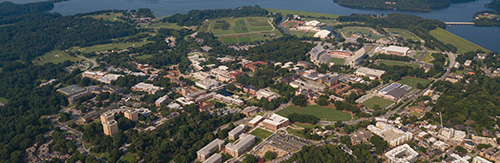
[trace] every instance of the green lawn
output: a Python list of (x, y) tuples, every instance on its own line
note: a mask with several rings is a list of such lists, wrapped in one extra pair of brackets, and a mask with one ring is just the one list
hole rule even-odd
[(234, 43), (238, 43), (237, 37), (235, 36), (232, 36), (228, 37), (222, 37), (223, 43), (230, 44)]
[(434, 61), (434, 56), (433, 58), (430, 52), (429, 52), (425, 54), (421, 61), (428, 63), (432, 63), (430, 62)]
[(311, 105), (304, 107), (300, 107), (293, 105), (290, 106), (282, 110), (277, 112), (277, 114), (287, 117), (286, 116), (293, 113), (304, 114), (313, 115), (319, 118), (324, 121), (337, 121), (339, 120), (344, 121), (348, 121), (352, 119), (351, 114), (337, 110), (332, 108), (319, 106), (317, 105)]
[(68, 50), (73, 51), (79, 51), (82, 53), (89, 53), (101, 51), (116, 49), (121, 50), (126, 49), (130, 47), (139, 47), (144, 45), (148, 43), (147, 41), (143, 41), (141, 42), (135, 42), (119, 43), (115, 43), (103, 44), (86, 47), (73, 47)]
[(383, 97), (374, 96), (373, 97), (369, 99), (363, 103), (364, 106), (370, 108), (370, 109), (374, 107), (375, 105), (379, 105), (380, 107), (384, 108), (390, 105), (395, 102), (390, 100), (382, 98)]
[(469, 68), (465, 68), (462, 70), (456, 70), (456, 72), (455, 73), (460, 75), (464, 75), (464, 74), (469, 72), (473, 72), (473, 69)]
[(397, 83), (404, 84), (410, 86), (414, 88), (417, 88), (418, 83), (420, 83), (424, 86), (425, 86), (431, 82), (431, 80), (419, 78), (411, 77), (405, 77), (402, 79)]
[(33, 63), (38, 65), (42, 65), (46, 63), (61, 63), (68, 60), (73, 61), (81, 60), (79, 58), (71, 56), (67, 53), (61, 50), (54, 50), (49, 52), (48, 52), (45, 54), (39, 57), (38, 57), (32, 61)]
[(367, 27), (347, 26), (349, 27), (345, 27), (341, 29), (340, 28), (340, 32), (344, 34), (347, 37), (353, 36), (351, 35), (358, 33), (362, 33), (365, 37), (376, 38), (374, 39), (386, 38), (379, 35), (376, 35), (371, 28)]
[(118, 21), (125, 22), (122, 20), (117, 18), (124, 15), (121, 13), (114, 13), (108, 12), (110, 13), (105, 13), (97, 15), (95, 15), (89, 16), (95, 19), (101, 19), (111, 21)]
[(240, 37), (236, 37), (238, 38), (238, 42), (242, 43), (243, 42), (251, 42), (252, 38), (251, 40), (250, 36), (238, 36)]
[(379, 64), (383, 63), (384, 64), (389, 66), (393, 66), (397, 65), (402, 66), (409, 66), (413, 68), (419, 68), (420, 66), (419, 64), (415, 63), (405, 62), (401, 61), (385, 60), (381, 59), (380, 61), (379, 59)]
[(386, 28), (384, 29), (388, 32), (393, 36), (400, 37), (402, 37), (407, 40), (411, 39), (412, 40), (417, 41), (421, 39), (419, 38), (415, 35), (409, 31), (405, 29), (395, 28)]
[(345, 62), (345, 60), (340, 58), (333, 58), (329, 61), (332, 62), (336, 65), (343, 65)]
[(262, 139), (264, 139), (268, 137), (273, 134), (272, 132), (259, 128), (255, 129), (255, 130), (251, 132), (251, 134), (258, 137)]
[(289, 30), (289, 33), (292, 35), (294, 35), (298, 37), (302, 37), (306, 36), (313, 37), (315, 33), (315, 32), (299, 31)]
[[(158, 23), (150, 25), (143, 26), (143, 28), (150, 28), (154, 29), (167, 28), (172, 29), (179, 30), (183, 28), (188, 28), (186, 27), (179, 26), (175, 23), (168, 23), (164, 22), (166, 23)], [(194, 28), (190, 28), (188, 29), (192, 29)]]
[(121, 160), (122, 161), (124, 161), (130, 163), (134, 163), (138, 162), (137, 158), (137, 154), (129, 153), (128, 153), (122, 157)]
[[(220, 39), (224, 43), (229, 43), (227, 44), (236, 43), (258, 41), (266, 40), (274, 38), (270, 35), (273, 34), (277, 37), (281, 37), (282, 35), (279, 31), (274, 28), (272, 24), (269, 23), (269, 18), (265, 17), (242, 17), (240, 18), (221, 18), (210, 20), (206, 22), (200, 27), (198, 31), (203, 32), (211, 32)], [(230, 25), (228, 29), (222, 29), (221, 26), (226, 23)]]
[(486, 52), (490, 52), (488, 50), (473, 43), (456, 35), (445, 30), (440, 28), (436, 28), (436, 29), (430, 31), (430, 34), (437, 39), (442, 42), (446, 44), (450, 44), (455, 46), (456, 48), (457, 46), (457, 53), (463, 54), (464, 53), (471, 51), (481, 50)]
[(339, 15), (328, 14), (322, 13), (309, 12), (301, 11), (290, 10), (280, 9), (265, 9), (269, 11), (269, 12), (278, 13), (282, 13), (282, 15), (292, 14), (293, 15), (300, 15), (305, 16), (318, 17), (316, 18), (322, 17), (335, 19), (339, 17)]
[(9, 100), (3, 97), (0, 97), (0, 102), (4, 104), (7, 104)]

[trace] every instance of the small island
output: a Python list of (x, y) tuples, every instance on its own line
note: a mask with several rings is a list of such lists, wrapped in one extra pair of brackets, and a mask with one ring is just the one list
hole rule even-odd
[(471, 0), (424, 0), (420, 1), (408, 0), (332, 0), (342, 6), (356, 8), (382, 9), (389, 10), (397, 10), (420, 11), (430, 11), (435, 9), (446, 8), (452, 3), (455, 3), (469, 1)]

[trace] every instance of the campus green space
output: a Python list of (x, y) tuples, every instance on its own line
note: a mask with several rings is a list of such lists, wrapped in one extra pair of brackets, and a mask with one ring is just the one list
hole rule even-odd
[(292, 35), (294, 35), (298, 37), (313, 37), (315, 33), (316, 32), (302, 31), (289, 30), (289, 33)]
[(432, 63), (430, 62), (434, 61), (434, 56), (433, 58), (430, 52), (427, 52), (423, 57), (421, 61), (428, 63)]
[(454, 45), (457, 49), (457, 53), (461, 54), (472, 51), (481, 50), (486, 52), (490, 52), (488, 50), (467, 40), (460, 37), (441, 28), (437, 28), (435, 29), (430, 31), (430, 34), (437, 39), (445, 44), (449, 44)]
[(121, 13), (104, 13), (102, 14), (89, 16), (95, 19), (101, 19), (111, 21), (118, 21), (125, 22), (122, 20), (117, 18), (124, 15)]
[(412, 63), (408, 62), (400, 61), (386, 60), (382, 59), (378, 61), (380, 65), (381, 63), (382, 65), (382, 63), (388, 66), (396, 66), (394, 65), (403, 66), (409, 66), (413, 68), (419, 68), (420, 66), (420, 65), (416, 63)]
[(419, 78), (413, 77), (405, 77), (398, 82), (398, 83), (403, 84), (410, 86), (414, 88), (417, 88), (418, 83), (422, 84), (424, 86), (428, 85), (431, 81), (431, 80)]
[(260, 128), (256, 128), (255, 130), (250, 133), (251, 134), (258, 137), (262, 139), (264, 139), (268, 137), (274, 133), (271, 132)]
[(73, 47), (68, 50), (75, 52), (78, 51), (82, 53), (91, 53), (101, 51), (103, 51), (115, 49), (121, 50), (126, 49), (132, 47), (140, 47), (148, 43), (147, 41), (143, 41), (139, 42), (135, 42), (117, 43), (102, 44), (86, 47)]
[(344, 65), (345, 61), (344, 59), (338, 58), (333, 58), (329, 61), (332, 62), (336, 65)]
[(137, 154), (129, 153), (126, 154), (119, 160), (130, 163), (134, 163), (138, 162), (137, 158)]
[(398, 34), (401, 38), (402, 37), (406, 40), (412, 39), (410, 40), (417, 41), (421, 39), (419, 38), (415, 35), (409, 31), (405, 29), (395, 28), (385, 28), (386, 31), (390, 33), (390, 34), (394, 36), (398, 36)]
[(0, 97), (0, 102), (4, 104), (7, 104), (9, 100), (3, 97)]
[(358, 33), (362, 33), (365, 37), (369, 37), (368, 38), (377, 40), (378, 39), (385, 38), (385, 36), (383, 36), (376, 34), (372, 28), (367, 27), (351, 26), (347, 26), (349, 27), (344, 27), (339, 31), (346, 37), (350, 37), (354, 34)]
[(378, 96), (373, 96), (373, 97), (364, 102), (363, 105), (364, 106), (369, 108), (372, 109), (377, 105), (378, 105), (382, 108), (385, 108), (395, 102), (392, 101)]
[[(281, 37), (282, 35), (270, 22), (269, 18), (265, 17), (243, 17), (239, 18), (222, 18), (210, 20), (206, 22), (200, 27), (198, 31), (205, 32), (211, 32), (216, 36), (224, 43), (229, 44), (250, 42), (266, 40), (270, 39), (274, 37)], [(229, 26), (226, 30), (222, 28), (225, 23), (229, 24)]]
[(474, 72), (473, 69), (469, 68), (465, 68), (461, 70), (456, 70), (456, 72), (455, 73), (460, 75), (464, 75), (466, 73), (470, 72)]
[(339, 17), (339, 15), (330, 14), (320, 13), (311, 12), (299, 11), (292, 10), (278, 9), (265, 9), (269, 11), (269, 12), (276, 13), (280, 13), (283, 15), (289, 15), (287, 14), (303, 16), (307, 17), (307, 16), (319, 18), (320, 17), (335, 19)]
[(185, 28), (194, 29), (190, 27), (185, 27), (179, 26), (175, 23), (169, 23), (165, 22), (163, 23), (157, 23), (150, 25), (146, 25), (142, 27), (144, 28), (148, 28), (155, 29), (166, 28), (178, 30)]
[(286, 116), (293, 113), (302, 114), (312, 115), (317, 117), (324, 121), (348, 121), (352, 119), (352, 118), (351, 114), (331, 108), (327, 107), (324, 107), (316, 105), (309, 105), (305, 107), (300, 107), (293, 105), (290, 106), (282, 110), (277, 112), (277, 114), (287, 117)]
[(72, 56), (65, 52), (61, 50), (54, 50), (49, 52), (48, 52), (32, 61), (33, 63), (38, 65), (42, 65), (46, 63), (53, 63), (57, 64), (58, 63), (62, 63), (69, 60), (70, 61), (75, 61), (80, 60), (79, 58)]

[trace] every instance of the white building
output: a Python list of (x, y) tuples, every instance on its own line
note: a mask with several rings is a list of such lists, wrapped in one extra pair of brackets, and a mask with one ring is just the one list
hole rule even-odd
[(255, 136), (247, 134), (241, 134), (241, 137), (240, 135), (241, 140), (237, 143), (236, 144), (230, 143), (226, 145), (226, 152), (232, 156), (235, 157), (239, 157), (250, 149), (254, 145), (255, 141)]
[(382, 122), (378, 122), (377, 121), (376, 126), (370, 125), (367, 127), (369, 131), (381, 137), (389, 143), (389, 145), (394, 147), (402, 144), (406, 142), (411, 140), (413, 138), (413, 134), (410, 132), (405, 132), (394, 127), (388, 124)]
[(221, 150), (224, 148), (224, 141), (220, 139), (216, 139), (201, 149), (197, 151), (197, 158), (199, 161), (203, 161), (207, 160), (210, 156), (211, 155), (216, 152), (216, 151)]
[(265, 89), (260, 89), (260, 90), (256, 92), (257, 99), (265, 98), (269, 101), (276, 99), (280, 96), (279, 95), (269, 90)]
[(383, 47), (376, 50), (378, 52), (389, 54), (399, 55), (406, 56), (410, 49), (411, 48), (405, 47), (403, 47), (391, 45), (392, 46), (387, 47)]
[(454, 153), (450, 154), (448, 159), (450, 160), (454, 160), (450, 162), (453, 163), (469, 163), (469, 161), (467, 160), (471, 159), (471, 157), (466, 155), (467, 156), (461, 157), (460, 155)]
[(314, 37), (321, 38), (321, 39), (325, 39), (329, 37), (331, 33), (329, 30), (322, 30), (314, 34)]
[(248, 122), (248, 125), (251, 127), (256, 127), (258, 124), (259, 123), (263, 120), (264, 120), (264, 117), (263, 117), (259, 115), (257, 115), (257, 116)]
[(388, 158), (388, 162), (391, 163), (412, 163), (416, 161), (419, 155), (416, 151), (411, 148), (408, 144), (404, 144), (389, 151), (384, 155)]
[(239, 138), (240, 134), (241, 134), (245, 131), (246, 127), (244, 124), (242, 124), (236, 127), (232, 130), (228, 132), (228, 136), (229, 140), (237, 140)]
[(163, 89), (162, 87), (156, 86), (155, 86), (152, 84), (141, 82), (137, 84), (131, 88), (134, 91), (142, 91), (146, 92), (150, 94), (154, 94), (159, 91)]
[(112, 83), (110, 82), (117, 80), (118, 78), (123, 76), (124, 75), (112, 74), (107, 74), (102, 77), (98, 79), (97, 80), (103, 83), (110, 84)]
[(206, 160), (202, 163), (221, 163), (222, 161), (222, 155), (215, 153), (217, 154), (214, 154)]
[(374, 69), (369, 68), (365, 67), (359, 67), (355, 72), (357, 76), (367, 76), (372, 80), (379, 78), (381, 78), (382, 75), (386, 73), (386, 71)]
[(305, 22), (304, 25), (307, 26), (311, 26), (315, 27), (319, 25), (320, 23), (320, 22), (316, 20), (312, 20), (312, 21)]
[(220, 83), (218, 81), (210, 79), (204, 79), (206, 80), (202, 80), (195, 82), (195, 85), (199, 87), (207, 90), (211, 89), (220, 85)]
[(472, 162), (473, 163), (492, 163), (492, 162), (485, 159), (479, 156), (478, 156), (474, 157), (474, 158)]

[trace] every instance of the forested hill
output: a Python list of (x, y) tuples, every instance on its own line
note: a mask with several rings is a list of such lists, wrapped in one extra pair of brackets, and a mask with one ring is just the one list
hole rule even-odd
[(47, 2), (40, 2), (25, 4), (15, 4), (11, 2), (7, 1), (5, 2), (1, 2), (0, 5), (0, 17), (7, 16), (11, 16), (28, 14), (35, 13), (40, 13), (52, 10), (54, 6), (53, 2), (45, 1)]
[(494, 9), (497, 11), (497, 14), (500, 13), (500, 0), (493, 0), (492, 2), (486, 5), (486, 7)]
[(430, 11), (433, 9), (444, 8), (449, 7), (450, 3), (470, 1), (472, 0), (414, 0), (393, 0), (389, 1), (385, 0), (332, 0), (335, 2), (343, 6), (349, 7), (362, 8), (386, 9), (391, 10), (400, 10), (423, 11)]

